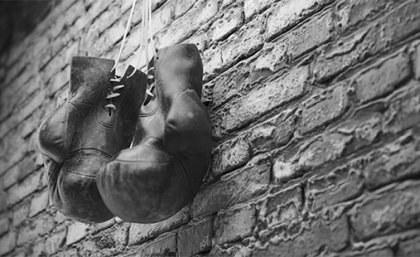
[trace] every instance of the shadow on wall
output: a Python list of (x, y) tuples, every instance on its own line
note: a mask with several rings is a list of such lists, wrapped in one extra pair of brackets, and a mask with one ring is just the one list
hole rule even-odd
[(19, 0), (17, 1), (8, 0), (0, 2), (0, 36), (0, 55), (6, 52), (13, 43), (22, 40), (41, 20), (47, 16), (53, 6), (57, 5), (62, 0), (39, 0), (35, 1), (31, 0)]

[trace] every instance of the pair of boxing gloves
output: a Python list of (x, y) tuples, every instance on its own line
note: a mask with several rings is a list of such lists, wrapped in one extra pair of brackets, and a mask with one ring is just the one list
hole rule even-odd
[(116, 77), (112, 69), (114, 61), (109, 59), (86, 57), (73, 57), (70, 74), (70, 89), (67, 101), (42, 122), (38, 131), (39, 147), (43, 156), (48, 178), (48, 185), (51, 198), (57, 209), (65, 215), (82, 222), (102, 222), (116, 216), (128, 222), (151, 223), (166, 219), (190, 203), (200, 188), (202, 178), (211, 166), (211, 130), (208, 115), (205, 107), (200, 100), (201, 96), (203, 67), (197, 47), (191, 44), (181, 44), (158, 50), (150, 64), (153, 68), (146, 74), (130, 66), (122, 77)]

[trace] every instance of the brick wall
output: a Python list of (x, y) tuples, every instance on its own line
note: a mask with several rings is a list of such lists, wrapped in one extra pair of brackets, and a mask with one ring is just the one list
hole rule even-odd
[[(67, 98), (70, 56), (83, 55), (113, 58), (119, 48), (131, 1), (62, 0), (26, 39), (14, 45), (9, 54), (1, 56), (0, 168), (0, 256), (218, 256), (251, 257), (276, 256), (366, 256), (371, 257), (420, 256), (420, 39), (420, 1), (412, 0), (170, 0), (154, 0), (153, 24), (158, 45), (162, 47), (181, 42), (195, 42), (202, 52), (205, 82), (203, 100), (208, 107), (212, 122), (214, 145), (212, 170), (192, 204), (168, 220), (150, 225), (125, 223), (117, 219), (94, 225), (73, 222), (56, 211), (49, 201), (42, 159), (37, 152), (35, 131), (41, 120)], [(139, 42), (141, 16), (138, 8), (134, 16), (134, 25), (123, 58), (125, 63), (133, 62)]]

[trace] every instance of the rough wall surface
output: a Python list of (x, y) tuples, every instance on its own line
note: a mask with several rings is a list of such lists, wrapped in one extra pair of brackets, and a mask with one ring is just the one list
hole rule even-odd
[[(114, 58), (121, 41), (131, 1), (93, 0), (62, 1), (26, 39), (13, 47), (8, 55), (1, 56), (0, 167), (0, 256), (232, 256), (236, 257), (291, 256), (366, 256), (371, 257), (420, 256), (420, 39), (420, 1), (410, 0), (169, 0), (154, 0), (153, 24), (157, 42), (160, 47), (182, 42), (196, 42), (202, 52), (205, 74), (203, 101), (208, 107), (212, 123), (214, 142), (213, 167), (193, 203), (168, 220), (157, 224), (132, 224), (114, 220), (94, 225), (73, 222), (57, 212), (48, 199), (44, 170), (36, 144), (36, 129), (42, 119), (66, 99), (71, 55), (84, 55)], [(134, 25), (123, 56), (124, 63), (132, 62), (139, 44), (141, 16), (138, 8), (134, 17)]]

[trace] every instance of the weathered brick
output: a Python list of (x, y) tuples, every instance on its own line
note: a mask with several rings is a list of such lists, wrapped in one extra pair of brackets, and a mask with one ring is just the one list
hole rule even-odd
[(2, 176), (4, 188), (6, 189), (15, 184), (16, 183), (17, 183), (19, 176), (19, 165), (15, 165), (5, 172), (6, 173)]
[(413, 64), (414, 67), (413, 67), (415, 78), (415, 79), (420, 80), (420, 42), (417, 41), (413, 44), (412, 49), (411, 57)]
[(93, 256), (91, 257), (109, 256), (114, 255), (120, 253), (127, 243), (128, 231), (129, 227), (127, 224), (122, 226), (116, 227), (100, 233), (90, 238), (84, 240), (78, 244), (79, 248), (79, 254), (82, 256)]
[(209, 257), (225, 257), (244, 256), (253, 256), (252, 254), (252, 250), (248, 247), (240, 244), (236, 244), (234, 245), (230, 245), (230, 247), (226, 248), (222, 246), (217, 245), (213, 246), (208, 256)]
[(71, 249), (67, 249), (63, 251), (57, 253), (52, 256), (56, 257), (78, 257), (80, 256), (77, 249), (73, 248), (69, 248)]
[(87, 235), (87, 231), (88, 225), (84, 223), (76, 222), (75, 222), (68, 227), (68, 230), (65, 244), (67, 245), (71, 245), (81, 240)]
[(25, 219), (27, 219), (29, 212), (29, 204), (25, 203), (23, 203), (23, 204), (17, 207), (18, 208), (14, 210), (12, 216), (12, 223), (14, 227), (16, 227), (20, 225)]
[(251, 163), (247, 166), (236, 172), (231, 173), (221, 177), (221, 180), (208, 187), (201, 190), (195, 198), (192, 204), (192, 209), (193, 217), (199, 217), (211, 214), (235, 204), (245, 201), (262, 193), (267, 189), (270, 177), (269, 170), (270, 172), (270, 164), (267, 160), (263, 160), (254, 162), (251, 159)]
[(244, 9), (245, 19), (248, 20), (256, 14), (261, 12), (263, 10), (272, 5), (275, 1), (276, 0), (244, 0)]
[(401, 257), (415, 257), (419, 255), (420, 251), (420, 239), (419, 237), (415, 237), (417, 238), (410, 239), (399, 243), (398, 248), (396, 254), (396, 256)]
[(385, 60), (356, 75), (352, 85), (355, 89), (357, 98), (362, 102), (365, 102), (374, 99), (390, 92), (403, 82), (408, 79), (411, 73), (411, 70), (408, 57), (401, 53)]
[(175, 20), (168, 29), (156, 34), (157, 41), (157, 45), (161, 48), (177, 43), (182, 40), (189, 36), (197, 30), (200, 26), (208, 21), (215, 16), (218, 11), (219, 7), (219, 1), (215, 0), (205, 1), (206, 0), (201, 0), (196, 2), (192, 8), (185, 14), (181, 17)]
[(348, 143), (352, 141), (352, 136), (338, 133), (327, 133), (301, 145), (298, 150), (291, 154), (282, 154), (276, 157), (273, 167), (273, 178), (276, 183), (280, 183), (286, 181), (299, 175), (306, 171), (309, 171), (319, 167), (327, 163), (335, 160), (341, 157), (345, 151)]
[(300, 21), (316, 11), (324, 5), (331, 1), (329, 0), (307, 0), (299, 1), (298, 3), (292, 0), (286, 1), (280, 1), (272, 10), (270, 14), (267, 19), (266, 38), (270, 39), (278, 35), (296, 24)]
[(312, 212), (318, 211), (325, 207), (327, 207), (356, 198), (358, 196), (362, 193), (364, 186), (363, 176), (358, 166), (358, 162), (350, 162), (350, 163), (342, 166), (323, 176), (319, 176), (311, 178), (308, 180), (305, 192), (306, 196), (306, 204)]
[(46, 190), (44, 191), (43, 191), (37, 195), (31, 200), (29, 212), (29, 217), (32, 217), (46, 209), (48, 205), (49, 195), (47, 190)]
[(382, 51), (391, 45), (399, 42), (408, 36), (412, 35), (420, 29), (420, 19), (419, 15), (420, 5), (415, 1), (409, 1), (398, 8), (393, 8), (392, 12), (369, 26), (358, 31), (342, 39), (338, 42), (334, 42), (326, 47), (315, 63), (314, 68), (314, 76), (321, 81), (329, 80), (341, 72), (353, 65), (361, 62), (370, 56)]
[(0, 217), (0, 236), (1, 236), (7, 232), (8, 232), (9, 228), (10, 221), (8, 216), (2, 215), (4, 216)]
[(384, 249), (379, 249), (363, 252), (365, 253), (350, 254), (344, 256), (353, 257), (392, 257), (394, 256), (393, 251), (389, 248), (382, 248)]
[(379, 149), (367, 154), (364, 160), (365, 166), (363, 170), (368, 188), (374, 189), (379, 187), (404, 178), (414, 177), (418, 175), (420, 171), (418, 168), (420, 164), (420, 151), (418, 150), (420, 145), (419, 139), (414, 139), (412, 133), (408, 133)]
[(3, 189), (3, 188), (0, 183), (0, 213), (2, 213), (5, 209), (6, 211), (7, 205), (7, 195)]
[(10, 232), (0, 237), (0, 255), (2, 255), (2, 256), (10, 252), (15, 248), (16, 244), (16, 233), (13, 231), (8, 231)]
[(178, 233), (177, 247), (179, 256), (191, 256), (194, 254), (208, 250), (211, 248), (212, 233), (213, 223), (213, 218), (207, 218), (192, 224), (190, 224), (186, 227), (180, 230)]
[(166, 3), (154, 12), (153, 12), (152, 16), (152, 20), (153, 28), (154, 33), (158, 32), (162, 29), (166, 27), (173, 21), (174, 17), (174, 12), (176, 8), (176, 6), (173, 1), (167, 1)]
[(255, 64), (254, 68), (256, 72), (263, 73), (267, 73), (270, 75), (278, 71), (283, 68), (287, 67), (288, 58), (287, 57), (287, 49), (286, 45), (275, 42), (264, 43), (264, 46), (260, 52), (260, 54), (256, 60), (255, 59)]
[(28, 196), (39, 188), (42, 175), (42, 171), (39, 171), (32, 174), (22, 181), (22, 183), (16, 184), (7, 191), (8, 193), (8, 197), (7, 201), (8, 205), (13, 205)]
[(296, 59), (305, 53), (315, 48), (330, 39), (333, 25), (332, 20), (332, 12), (328, 12), (320, 17), (313, 18), (309, 21), (298, 28), (286, 34), (274, 43), (285, 49), (287, 55), (290, 60)]
[(318, 93), (314, 96), (309, 99), (304, 101), (301, 105), (302, 110), (301, 117), (299, 120), (299, 131), (301, 134), (305, 134), (319, 127), (326, 125), (330, 122), (336, 119), (345, 112), (349, 104), (348, 95), (348, 87), (344, 84), (337, 84), (333, 88), (327, 89)]
[(358, 0), (354, 1), (348, 0), (344, 0), (337, 3), (335, 10), (336, 17), (340, 31), (343, 32), (363, 21), (375, 16), (379, 13), (392, 7), (395, 1), (391, 0)]
[(407, 85), (400, 89), (395, 92), (391, 95), (387, 99), (389, 103), (388, 110), (386, 111), (384, 120), (385, 126), (384, 131), (390, 133), (397, 133), (415, 125), (417, 125), (420, 121), (420, 83), (417, 81), (410, 81)]
[(371, 145), (380, 139), (383, 132), (383, 125), (382, 127), (383, 116), (381, 112), (384, 109), (382, 104), (377, 105), (373, 104), (368, 106), (357, 109), (355, 113), (348, 119), (335, 129), (333, 131), (341, 134), (348, 135), (352, 137), (351, 141), (347, 143), (345, 152), (350, 153)]
[(244, 15), (241, 8), (238, 6), (231, 9), (226, 10), (223, 12), (223, 16), (215, 21), (210, 28), (208, 33), (212, 34), (211, 40), (214, 41), (219, 41), (224, 39), (227, 37), (240, 27), (243, 23)]
[(57, 252), (64, 244), (67, 233), (67, 230), (61, 230), (50, 235), (46, 241), (45, 244), (45, 252), (49, 255), (51, 255)]
[(252, 147), (252, 152), (255, 154), (271, 150), (278, 147), (285, 145), (292, 138), (295, 127), (295, 118), (293, 110), (287, 110), (252, 129), (249, 133), (248, 138), (249, 142)]
[(403, 183), (387, 191), (380, 194), (376, 194), (367, 198), (361, 203), (357, 205), (353, 208), (353, 213), (351, 216), (351, 224), (356, 236), (358, 240), (366, 240), (371, 238), (374, 236), (379, 236), (394, 232), (398, 232), (416, 225), (420, 223), (420, 188), (418, 183), (411, 183)]
[(161, 237), (155, 240), (151, 243), (146, 246), (145, 247), (141, 253), (141, 256), (147, 257), (160, 256), (174, 256), (176, 252), (176, 235), (177, 234), (173, 233), (172, 234), (168, 234)]
[(251, 58), (240, 62), (225, 72), (221, 74), (210, 82), (208, 86), (213, 92), (206, 94), (211, 94), (212, 106), (215, 108), (226, 102), (236, 96), (241, 92), (246, 90), (252, 84), (251, 73), (254, 58)]
[(217, 244), (222, 244), (228, 242), (233, 241), (244, 238), (251, 235), (255, 226), (256, 220), (256, 211), (254, 206), (247, 206), (240, 209), (230, 210), (229, 212), (221, 213), (217, 216), (215, 223), (215, 238)]
[(298, 175), (299, 173), (299, 167), (291, 162), (287, 161), (282, 158), (276, 158), (273, 164), (272, 174), (275, 182), (278, 183), (285, 181), (287, 181), (292, 178)]
[(138, 244), (148, 240), (160, 234), (173, 229), (182, 225), (188, 222), (190, 209), (189, 207), (185, 207), (180, 211), (173, 216), (166, 220), (159, 222), (151, 224), (143, 224), (135, 223), (131, 224), (129, 232), (129, 245)]
[(196, 1), (197, 0), (178, 0), (176, 1), (175, 10), (175, 17), (178, 17), (184, 14), (193, 7), (193, 6)]
[(287, 223), (290, 223), (291, 221), (299, 219), (301, 216), (301, 212), (303, 208), (302, 189), (300, 185), (295, 185), (275, 193), (269, 196), (265, 201), (261, 203), (261, 207), (259, 209), (259, 219), (263, 222), (266, 227), (270, 228)]
[(44, 235), (53, 229), (55, 226), (54, 222), (49, 215), (45, 215), (40, 217), (39, 218), (26, 223), (25, 224), (19, 231), (17, 242), (18, 245), (22, 245), (29, 242), (33, 241), (39, 237)]
[(352, 140), (351, 136), (335, 133), (327, 133), (317, 138), (300, 149), (297, 165), (301, 168), (306, 170), (310, 170), (328, 162), (335, 160), (342, 156), (346, 148), (346, 145)]
[(237, 138), (224, 143), (217, 148), (213, 156), (213, 173), (215, 176), (219, 176), (243, 165), (251, 158), (250, 146), (247, 142), (246, 138), (242, 137)]
[(240, 60), (249, 57), (262, 48), (263, 42), (262, 34), (263, 18), (258, 16), (257, 18), (243, 26), (240, 29), (218, 45), (218, 47), (206, 50), (203, 55), (203, 59), (207, 62), (204, 68), (204, 79), (206, 80), (215, 76), (219, 72), (227, 69), (232, 66)]
[(212, 117), (213, 130), (216, 137), (219, 137), (226, 133), (245, 125), (271, 110), (301, 96), (305, 93), (306, 86), (306, 82), (308, 78), (308, 67), (300, 67), (290, 71), (285, 75), (273, 81), (265, 83), (263, 86), (255, 89), (250, 92), (245, 96), (236, 100), (230, 105), (214, 113)]
[(346, 247), (349, 239), (349, 230), (346, 217), (342, 216), (336, 220), (326, 221), (321, 219), (313, 221), (308, 230), (300, 229), (294, 237), (287, 240), (283, 239), (279, 239), (274, 243), (270, 244), (264, 249), (256, 249), (252, 255), (253, 257), (274, 256), (281, 252), (284, 256), (293, 256), (297, 257), (312, 256), (322, 249), (323, 252), (336, 252)]
[(27, 255), (32, 256), (38, 257), (45, 256), (46, 254), (44, 245), (45, 243), (45, 241), (41, 239), (41, 240), (33, 242), (25, 247), (26, 248), (25, 251)]

